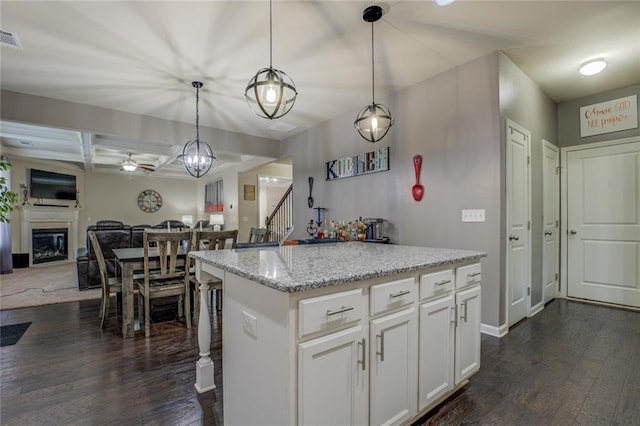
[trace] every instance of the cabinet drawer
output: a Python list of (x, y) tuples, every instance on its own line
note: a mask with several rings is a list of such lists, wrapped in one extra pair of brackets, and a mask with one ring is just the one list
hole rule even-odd
[(475, 264), (469, 265), (457, 268), (456, 271), (456, 280), (455, 285), (457, 289), (463, 288), (477, 284), (480, 284), (481, 280), (481, 266), (480, 262)]
[(420, 296), (422, 300), (435, 296), (448, 293), (452, 291), (454, 287), (454, 277), (453, 270), (445, 270), (441, 271), (435, 272), (422, 275), (420, 279)]
[(349, 291), (312, 298), (300, 300), (298, 308), (299, 324), (298, 337), (301, 338), (310, 334), (322, 331), (329, 331), (360, 320), (363, 315), (363, 310), (362, 289), (358, 289)]
[(374, 315), (384, 311), (394, 309), (411, 304), (416, 300), (416, 291), (414, 278), (408, 278), (387, 283), (375, 285), (371, 287), (371, 295), (370, 314)]

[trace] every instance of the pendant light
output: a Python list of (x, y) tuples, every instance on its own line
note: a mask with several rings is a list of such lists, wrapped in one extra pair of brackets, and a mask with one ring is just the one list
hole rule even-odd
[(273, 68), (272, 63), (272, 2), (270, 0), (269, 4), (270, 12), (269, 25), (270, 23), (270, 62), (269, 67), (260, 69), (250, 80), (245, 90), (245, 97), (252, 110), (259, 116), (268, 119), (276, 119), (285, 115), (290, 111), (294, 104), (297, 96), (297, 92), (294, 82), (285, 72)]
[(375, 102), (375, 83), (374, 60), (374, 22), (378, 21), (383, 15), (383, 11), (380, 6), (374, 5), (365, 9), (363, 13), (363, 21), (371, 23), (372, 57), (372, 103), (366, 106), (359, 112), (355, 121), (354, 125), (360, 136), (369, 142), (374, 143), (382, 139), (388, 132), (394, 122), (389, 109), (384, 105)]
[(199, 178), (207, 174), (218, 161), (214, 151), (206, 142), (200, 140), (199, 133), (199, 89), (203, 87), (203, 83), (198, 81), (193, 81), (192, 85), (196, 90), (196, 139), (188, 141), (184, 146), (182, 154), (177, 157), (182, 160), (186, 171), (193, 177)]

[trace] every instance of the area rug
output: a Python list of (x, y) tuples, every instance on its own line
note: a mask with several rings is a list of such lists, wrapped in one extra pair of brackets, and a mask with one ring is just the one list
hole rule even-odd
[(9, 325), (4, 325), (0, 326), (0, 347), (15, 345), (19, 341), (31, 324), (31, 322), (22, 323)]
[(75, 301), (97, 299), (101, 298), (101, 289), (79, 291), (77, 281), (77, 274), (75, 261), (70, 263), (47, 266), (40, 266), (21, 269), (14, 269), (13, 273), (0, 275), (0, 310), (12, 309)]

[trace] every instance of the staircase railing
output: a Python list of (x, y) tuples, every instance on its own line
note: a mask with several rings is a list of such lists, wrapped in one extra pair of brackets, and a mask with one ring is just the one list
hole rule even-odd
[(274, 209), (270, 216), (266, 218), (265, 225), (267, 229), (267, 233), (264, 241), (275, 241), (282, 242), (290, 233), (293, 227), (292, 204), (292, 194), (293, 184), (291, 184), (284, 194), (279, 202)]

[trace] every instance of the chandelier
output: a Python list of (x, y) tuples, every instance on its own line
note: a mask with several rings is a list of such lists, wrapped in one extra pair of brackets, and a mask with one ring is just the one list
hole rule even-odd
[(182, 154), (177, 157), (182, 160), (186, 171), (195, 178), (199, 178), (207, 174), (218, 161), (214, 151), (206, 142), (200, 140), (199, 131), (199, 89), (203, 87), (203, 83), (198, 81), (193, 81), (192, 85), (196, 90), (196, 139), (188, 141), (183, 148)]
[(269, 119), (276, 119), (285, 115), (290, 111), (294, 104), (297, 96), (297, 92), (293, 80), (283, 71), (273, 68), (272, 61), (272, 2), (270, 0), (269, 4), (270, 10), (270, 62), (269, 67), (260, 69), (250, 80), (245, 90), (245, 97), (250, 107), (258, 116)]
[(375, 102), (375, 83), (374, 60), (374, 22), (378, 21), (383, 15), (383, 11), (380, 6), (374, 5), (365, 9), (363, 13), (363, 21), (371, 23), (372, 67), (372, 103), (366, 106), (360, 110), (354, 123), (354, 126), (362, 138), (372, 143), (378, 142), (387, 134), (394, 122), (389, 109), (384, 105)]

